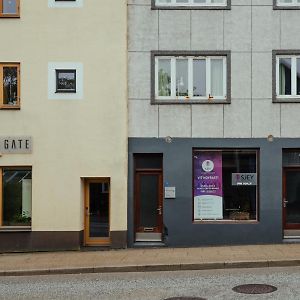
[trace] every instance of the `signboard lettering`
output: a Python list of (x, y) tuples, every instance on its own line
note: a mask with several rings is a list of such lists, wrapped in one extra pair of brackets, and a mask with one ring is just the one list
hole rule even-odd
[(4, 154), (8, 153), (23, 154), (32, 153), (32, 138), (27, 136), (21, 137), (17, 136), (19, 137), (0, 137), (0, 153)]

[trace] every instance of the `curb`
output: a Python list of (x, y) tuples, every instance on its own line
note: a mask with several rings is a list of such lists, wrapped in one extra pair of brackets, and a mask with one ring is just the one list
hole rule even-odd
[(273, 260), (267, 261), (259, 261), (215, 262), (208, 263), (178, 264), (141, 265), (117, 266), (107, 266), (72, 268), (36, 269), (26, 270), (16, 270), (0, 271), (0, 277), (7, 276), (23, 276), (46, 275), (73, 274), (103, 273), (142, 272), (172, 271), (207, 270), (249, 268), (257, 268), (280, 267), (285, 267), (300, 266), (300, 260)]

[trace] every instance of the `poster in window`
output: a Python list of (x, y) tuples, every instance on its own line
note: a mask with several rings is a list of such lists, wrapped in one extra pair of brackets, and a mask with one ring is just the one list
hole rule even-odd
[(194, 220), (212, 220), (223, 219), (223, 199), (222, 176), (222, 151), (200, 151), (194, 153)]

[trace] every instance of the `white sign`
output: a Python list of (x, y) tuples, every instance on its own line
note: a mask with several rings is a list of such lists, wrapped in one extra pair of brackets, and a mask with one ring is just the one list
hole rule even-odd
[(165, 187), (165, 193), (164, 198), (167, 199), (172, 199), (176, 198), (176, 187)]
[(203, 195), (199, 196), (194, 197), (194, 219), (197, 220), (212, 220), (223, 219), (223, 198), (219, 196), (213, 195)]

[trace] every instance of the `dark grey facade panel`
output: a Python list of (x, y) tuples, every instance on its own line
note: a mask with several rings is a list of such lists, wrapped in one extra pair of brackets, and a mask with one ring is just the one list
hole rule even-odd
[[(129, 138), (128, 219), (128, 244), (131, 248), (134, 244), (134, 178), (133, 155), (137, 153), (163, 153), (163, 180), (176, 188), (176, 199), (164, 199), (164, 210), (163, 215), (165, 231), (165, 242), (167, 246), (189, 246), (243, 244), (281, 243), (283, 239), (282, 218), (282, 152), (284, 148), (300, 148), (300, 139), (283, 139), (275, 138), (273, 143), (261, 138), (245, 139), (174, 138), (171, 143), (167, 143), (164, 138)], [(259, 150), (259, 183), (258, 222), (251, 222), (232, 223), (220, 222), (193, 223), (193, 197), (192, 182), (193, 178), (192, 155), (193, 148), (222, 149), (250, 148)]]

